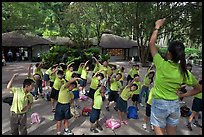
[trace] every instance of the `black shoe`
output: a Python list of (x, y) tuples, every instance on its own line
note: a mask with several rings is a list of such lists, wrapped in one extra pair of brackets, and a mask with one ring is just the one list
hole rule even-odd
[(192, 131), (191, 123), (189, 123), (186, 125), (189, 130)]
[(100, 126), (99, 124), (95, 127), (101, 131), (104, 129), (102, 128), (101, 125)]
[(114, 107), (115, 111), (118, 111), (117, 107), (115, 105)]
[(90, 128), (90, 131), (94, 133), (98, 133), (99, 131), (95, 128)]
[(107, 106), (106, 105), (106, 110), (109, 111), (110, 111), (109, 107)]
[(199, 124), (198, 121), (195, 121), (193, 124), (194, 126), (202, 128), (202, 125)]
[(34, 96), (36, 97), (33, 99), (37, 100), (38, 98), (38, 96)]

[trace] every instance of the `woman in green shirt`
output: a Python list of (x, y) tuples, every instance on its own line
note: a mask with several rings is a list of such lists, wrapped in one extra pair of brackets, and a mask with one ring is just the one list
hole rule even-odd
[[(155, 44), (157, 39), (158, 32), (160, 28), (164, 23), (166, 19), (158, 19), (155, 24), (155, 28), (150, 39), (149, 44), (150, 52), (151, 52), (156, 69), (156, 75), (154, 85), (152, 89), (153, 95), (151, 110), (151, 115), (150, 119), (151, 123), (154, 127), (155, 134), (158, 135), (171, 134), (176, 135), (176, 128), (179, 122), (180, 115), (179, 100), (177, 93), (182, 83), (186, 83), (188, 85), (193, 86), (193, 91), (198, 92), (202, 89), (198, 82), (192, 74), (191, 72), (187, 71), (186, 65), (185, 54), (185, 48), (182, 42), (176, 41), (171, 42), (168, 47), (167, 60), (165, 60), (161, 57)], [(188, 78), (191, 77), (191, 80)]]

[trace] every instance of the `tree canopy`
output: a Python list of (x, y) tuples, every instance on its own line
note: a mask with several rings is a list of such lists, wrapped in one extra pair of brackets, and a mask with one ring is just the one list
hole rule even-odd
[(202, 2), (2, 2), (2, 33), (18, 29), (23, 29), (25, 30), (41, 36), (65, 36), (70, 38), (75, 42), (76, 42), (79, 48), (83, 48), (83, 46), (89, 44), (89, 38), (97, 37), (99, 45), (101, 35), (107, 30), (110, 30), (113, 34), (135, 40), (139, 47), (139, 51), (140, 59), (143, 64), (147, 60), (144, 58), (150, 54), (147, 45), (149, 40), (156, 20), (160, 18), (166, 17), (166, 23), (160, 32), (159, 37), (160, 41), (159, 43), (165, 46), (170, 40), (180, 40), (185, 43), (186, 47), (202, 48)]

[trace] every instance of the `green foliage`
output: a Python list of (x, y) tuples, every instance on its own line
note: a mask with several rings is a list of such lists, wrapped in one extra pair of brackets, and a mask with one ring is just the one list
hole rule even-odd
[[(201, 59), (202, 59), (202, 51), (198, 49), (194, 48), (185, 48), (186, 59), (187, 58), (191, 56), (194, 57)], [(167, 48), (159, 48), (159, 51), (158, 51), (160, 54), (164, 56), (166, 54), (167, 50)]]
[(103, 62), (104, 61), (106, 61), (110, 59), (110, 54), (106, 53), (108, 54), (103, 54), (100, 56), (100, 60)]

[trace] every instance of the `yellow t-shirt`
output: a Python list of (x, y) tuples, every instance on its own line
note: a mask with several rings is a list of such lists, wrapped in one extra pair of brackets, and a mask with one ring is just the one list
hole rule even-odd
[(82, 72), (82, 67), (80, 65), (77, 71), (78, 74), (81, 74)]
[(66, 70), (65, 77), (66, 80), (69, 81), (71, 80), (73, 72), (69, 71), (71, 70)]
[(129, 86), (126, 86), (123, 90), (121, 94), (120, 95), (121, 98), (126, 101), (133, 95), (133, 90), (132, 92), (130, 88), (127, 87)]
[(67, 87), (66, 89), (64, 86), (66, 85), (62, 85), (62, 87), (60, 89), (58, 97), (58, 102), (62, 104), (66, 104), (70, 103), (71, 100), (74, 99), (74, 95), (71, 90), (70, 92)]
[(64, 78), (60, 79), (56, 76), (56, 78), (54, 82), (53, 87), (55, 90), (60, 90), (61, 86), (66, 83), (65, 79)]
[(93, 77), (91, 81), (90, 88), (97, 90), (95, 89), (97, 89), (99, 84), (99, 79), (98, 81), (97, 77)]
[(186, 83), (188, 85), (194, 86), (198, 84), (198, 82), (192, 74), (188, 70), (189, 78), (189, 79), (184, 80), (184, 78), (181, 73), (179, 64), (175, 63), (174, 62), (170, 60), (166, 61), (161, 57), (159, 53), (158, 53), (153, 57), (153, 61), (155, 65), (156, 69), (156, 75), (153, 88), (152, 87), (153, 93), (153, 98), (159, 99), (170, 100), (177, 100), (178, 98), (177, 94), (176, 94), (178, 90), (181, 87), (182, 83)]
[(194, 96), (195, 98), (202, 99), (202, 93), (202, 92), (195, 95)]
[(101, 109), (103, 101), (102, 100), (102, 96), (99, 90), (100, 89), (96, 90), (96, 92), (94, 94), (94, 103), (93, 108), (97, 109)]
[(17, 114), (22, 114), (26, 112), (27, 111), (22, 111), (23, 108), (29, 104), (27, 103), (33, 103), (33, 99), (31, 94), (29, 93), (26, 94), (21, 86), (21, 88), (16, 87), (12, 87), (11, 90), (11, 91), (14, 95), (13, 96), (13, 100), (10, 110), (11, 111), (15, 112)]
[(132, 67), (128, 73), (129, 76), (130, 74), (131, 78), (134, 78), (134, 75), (137, 74), (139, 75), (139, 71), (133, 68)]
[(86, 69), (84, 68), (86, 67), (83, 67), (81, 75), (81, 79), (82, 78), (86, 80), (88, 75), (88, 73)]
[(153, 95), (152, 90), (150, 90), (147, 102), (149, 105), (153, 105), (152, 104)]
[(34, 72), (36, 73), (34, 74), (38, 74), (42, 77), (40, 79), (44, 78), (43, 77), (43, 74), (41, 70), (42, 69), (38, 69), (36, 68)]
[(120, 81), (116, 81), (115, 78), (112, 83), (111, 81), (110, 88), (112, 91), (118, 91), (118, 89), (122, 89), (122, 85)]
[(136, 84), (138, 87), (139, 88), (132, 93), (134, 94), (139, 94), (141, 89), (141, 82), (138, 82), (134, 81), (133, 84)]

